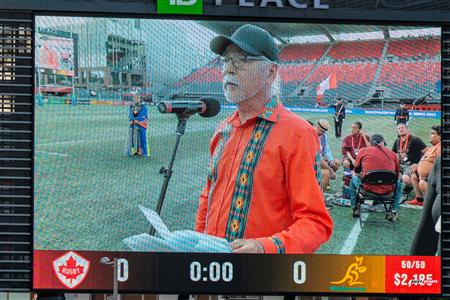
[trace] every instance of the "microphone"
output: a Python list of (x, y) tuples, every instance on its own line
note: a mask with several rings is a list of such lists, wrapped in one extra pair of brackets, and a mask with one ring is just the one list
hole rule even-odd
[(163, 101), (158, 104), (158, 109), (160, 113), (174, 113), (182, 115), (188, 116), (192, 115), (196, 113), (203, 117), (212, 117), (216, 115), (220, 112), (220, 104), (217, 100), (213, 98), (204, 97), (196, 101)]

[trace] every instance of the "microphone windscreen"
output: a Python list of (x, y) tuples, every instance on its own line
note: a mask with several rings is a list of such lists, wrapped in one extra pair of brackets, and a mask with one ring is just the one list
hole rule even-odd
[(198, 114), (201, 116), (204, 117), (212, 117), (217, 115), (220, 111), (220, 105), (219, 101), (213, 98), (204, 97), (199, 100), (204, 103), (206, 107), (206, 110), (203, 112)]
[(168, 107), (168, 105), (164, 102), (159, 102), (157, 106), (158, 109), (160, 113), (169, 113), (171, 112), (171, 106), (169, 105), (170, 107)]

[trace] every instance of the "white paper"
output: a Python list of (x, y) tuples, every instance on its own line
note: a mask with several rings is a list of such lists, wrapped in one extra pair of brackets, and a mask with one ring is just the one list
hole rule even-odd
[(172, 248), (163, 240), (159, 238), (150, 235), (144, 232), (143, 234), (132, 236), (123, 240), (123, 241), (127, 246), (135, 251), (146, 252), (146, 251), (155, 252), (173, 252)]
[(161, 237), (150, 236), (149, 234), (145, 233), (128, 237), (122, 241), (133, 251), (166, 252), (191, 252), (214, 253), (232, 253), (228, 243), (225, 239), (216, 237), (190, 230), (182, 230), (171, 232), (160, 217), (156, 212), (143, 206), (139, 206), (140, 209), (151, 224)]
[(166, 237), (166, 236), (170, 235), (170, 231), (166, 225), (164, 223), (160, 217), (155, 211), (151, 210), (139, 205), (140, 210), (141, 210), (147, 219), (155, 229), (158, 234), (162, 237)]

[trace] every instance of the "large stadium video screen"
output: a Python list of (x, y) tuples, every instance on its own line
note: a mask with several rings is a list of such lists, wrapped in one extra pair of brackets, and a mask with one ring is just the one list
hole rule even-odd
[(35, 290), (110, 291), (116, 279), (120, 292), (245, 294), (319, 293), (324, 294), (439, 294), (441, 290), (440, 228), (441, 82), (441, 28), (422, 27), (254, 22), (37, 16), (35, 39), (34, 233), (33, 286)]

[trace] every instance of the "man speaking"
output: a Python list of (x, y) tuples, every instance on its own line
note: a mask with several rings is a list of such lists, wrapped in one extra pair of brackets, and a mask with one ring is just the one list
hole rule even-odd
[(279, 101), (278, 92), (278, 49), (273, 38), (267, 31), (253, 25), (243, 25), (231, 37), (217, 36), (210, 43), (211, 50), (221, 56), (224, 94), (227, 100), (237, 106), (236, 110), (220, 124), (214, 134), (210, 145), (211, 157), (207, 182), (199, 200), (199, 206), (196, 221), (196, 231), (202, 232), (227, 239), (233, 252), (242, 253), (312, 253), (330, 238), (333, 227), (333, 223), (325, 207), (320, 185), (320, 162), (318, 137), (313, 127), (297, 115), (285, 109)]

